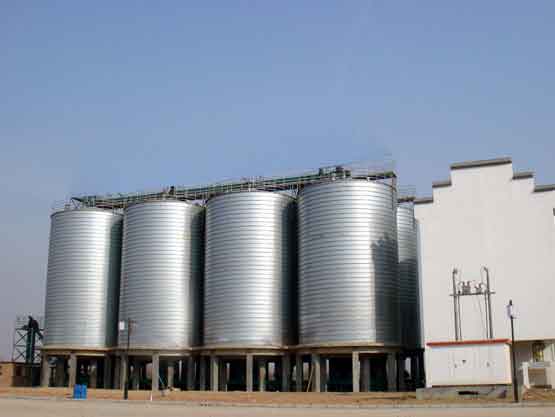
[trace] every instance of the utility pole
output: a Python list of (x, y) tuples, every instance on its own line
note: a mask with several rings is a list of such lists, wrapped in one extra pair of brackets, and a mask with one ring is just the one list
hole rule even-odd
[(454, 316), (455, 336), (455, 340), (458, 341), (461, 339), (460, 328), (459, 319), (460, 321), (459, 313), (459, 309), (458, 304), (459, 300), (457, 292), (456, 283), (456, 278), (458, 271), (455, 267), (452, 272), (453, 295), (454, 311)]
[(519, 403), (518, 390), (517, 374), (516, 363), (515, 342), (514, 331), (514, 320), (516, 317), (512, 300), (509, 300), (509, 303), (507, 307), (507, 313), (510, 319), (511, 327), (511, 340), (512, 362), (513, 380), (513, 384), (514, 402)]
[(490, 286), (490, 282), (489, 269), (484, 266), (483, 269), (486, 274), (486, 292), (485, 296), (486, 300), (486, 319), (488, 322), (489, 339), (494, 339), (493, 332), (492, 309), (491, 304), (491, 294), (492, 294)]

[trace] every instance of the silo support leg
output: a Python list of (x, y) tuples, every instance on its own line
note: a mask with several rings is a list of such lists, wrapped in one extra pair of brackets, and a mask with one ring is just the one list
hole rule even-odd
[(122, 361), (119, 357), (115, 357), (114, 366), (114, 380), (113, 378), (114, 385), (113, 389), (122, 389), (121, 379), (120, 374), (121, 376), (121, 361)]
[(262, 358), (258, 359), (259, 380), (259, 391), (263, 393), (266, 389), (266, 379), (267, 375), (266, 370), (266, 359)]
[(98, 364), (97, 360), (91, 359), (89, 365), (89, 380), (90, 388), (97, 388), (98, 368)]
[(301, 354), (297, 354), (296, 357), (295, 371), (296, 387), (296, 391), (298, 392), (302, 392), (303, 390), (303, 362)]
[(51, 369), (48, 361), (49, 359), (48, 355), (44, 354), (42, 356), (42, 367), (41, 382), (41, 386), (44, 387), (48, 387), (49, 385)]
[(353, 392), (360, 392), (360, 369), (359, 352), (356, 351), (352, 353), (352, 386)]
[(169, 361), (167, 365), (167, 387), (169, 388), (173, 388), (174, 386), (175, 368), (175, 364), (173, 361)]
[(159, 380), (160, 362), (160, 358), (158, 353), (156, 353), (152, 355), (152, 377), (151, 390), (154, 391), (158, 391), (159, 389)]
[(397, 385), (397, 366), (396, 353), (388, 353), (386, 363), (387, 381), (388, 391), (392, 392), (396, 391)]
[(103, 388), (106, 389), (110, 389), (112, 384), (112, 357), (108, 355), (104, 358), (104, 367), (103, 384)]
[(253, 363), (254, 359), (252, 354), (247, 354), (246, 357), (246, 391), (248, 392), (252, 392), (253, 390)]
[[(141, 365), (139, 361), (136, 359), (132, 361), (133, 365), (133, 371), (131, 377), (131, 379), (132, 389), (137, 390), (139, 390), (140, 386), (140, 369)], [(153, 368), (154, 370), (154, 365)]]
[(216, 355), (211, 355), (210, 358), (210, 371), (211, 389), (212, 391), (217, 392), (219, 389), (219, 359)]
[(227, 390), (227, 369), (228, 365), (225, 360), (221, 359), (220, 358), (219, 371), (219, 383), (218, 387), (220, 391), (226, 392)]
[(289, 355), (284, 355), (282, 358), (282, 391), (285, 392), (289, 392), (290, 390), (291, 368), (291, 359)]
[(195, 358), (191, 355), (187, 357), (187, 372), (186, 376), (187, 380), (187, 390), (194, 390), (195, 388)]
[(55, 374), (54, 386), (59, 387), (63, 387), (65, 384), (65, 378), (66, 372), (65, 368), (66, 362), (65, 358), (61, 357), (57, 357), (56, 359)]
[(360, 363), (361, 361), (361, 392), (369, 392), (370, 390), (370, 358), (366, 356), (361, 358)]
[(69, 387), (72, 388), (74, 387), (76, 383), (77, 371), (77, 356), (74, 352), (70, 354), (69, 363)]
[(319, 354), (312, 354), (311, 357), (313, 373), (312, 390), (314, 392), (322, 392), (322, 364), (321, 358)]
[(199, 387), (201, 391), (206, 391), (207, 389), (207, 372), (206, 359), (204, 356), (200, 356), (199, 359)]

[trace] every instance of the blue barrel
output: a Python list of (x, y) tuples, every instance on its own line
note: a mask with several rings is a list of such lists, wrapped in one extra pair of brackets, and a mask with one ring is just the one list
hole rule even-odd
[(86, 399), (87, 397), (87, 386), (82, 384), (77, 384), (74, 386), (73, 395), (73, 399)]

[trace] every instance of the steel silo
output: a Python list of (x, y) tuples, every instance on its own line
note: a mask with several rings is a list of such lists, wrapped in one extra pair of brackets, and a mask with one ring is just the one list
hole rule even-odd
[(398, 260), (396, 222), (396, 190), (389, 185), (380, 182), (361, 180), (340, 180), (309, 186), (302, 190), (298, 198), (299, 246), (299, 332), (300, 344), (306, 345), (371, 343), (389, 345), (400, 345), (398, 283), (397, 266)]
[(62, 210), (51, 215), (51, 226), (48, 263), (45, 314), (45, 347), (100, 348), (107, 348), (115, 345), (117, 328), (117, 307), (120, 265), (122, 216), (106, 210), (97, 209)]
[[(190, 203), (174, 200), (138, 203), (128, 206), (124, 214), (124, 222), (119, 319), (124, 320), (132, 320), (133, 325), (130, 340), (130, 347), (137, 348), (181, 349), (200, 344), (199, 324), (201, 304), (199, 300), (202, 275), (202, 248), (203, 208)], [(119, 343), (120, 347), (126, 346), (127, 334), (124, 330), (120, 334)]]
[(419, 290), (417, 246), (416, 221), (414, 217), (414, 208), (412, 204), (399, 204), (397, 211), (398, 242), (399, 256), (400, 308), (401, 318), (401, 325), (402, 341), (404, 346), (410, 348), (416, 348), (420, 346), (420, 323)]
[(293, 290), (295, 273), (295, 200), (289, 196), (270, 192), (254, 191), (220, 195), (208, 201), (206, 215), (206, 229), (204, 305), (204, 344), (208, 346), (283, 346), (293, 342), (293, 323), (292, 310), (294, 306)]

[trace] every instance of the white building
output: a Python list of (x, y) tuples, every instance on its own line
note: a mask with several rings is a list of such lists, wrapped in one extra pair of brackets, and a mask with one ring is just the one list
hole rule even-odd
[[(415, 200), (415, 216), (418, 222), (422, 304), (423, 341), (426, 348), (426, 371), (428, 375), (437, 374), (435, 367), (446, 366), (437, 360), (432, 360), (430, 343), (455, 340), (452, 272), (455, 267), (459, 270), (458, 278), (464, 281), (473, 281), (473, 286), (484, 280), (483, 265), (489, 269), (491, 281), (493, 337), (502, 339), (510, 338), (510, 323), (505, 309), (511, 298), (516, 308), (515, 332), (517, 361), (521, 381), (527, 382), (525, 374), (529, 367), (531, 385), (552, 385), (555, 365), (555, 322), (552, 317), (555, 306), (555, 185), (537, 186), (531, 172), (514, 173), (510, 158), (451, 164), (450, 180), (433, 183), (433, 197)], [(479, 296), (461, 297), (461, 340), (482, 340), (487, 338), (484, 296)]]

